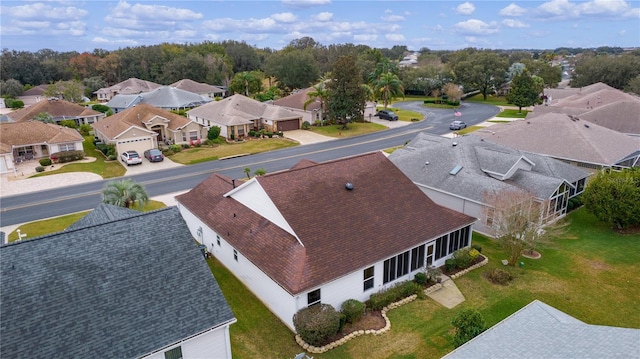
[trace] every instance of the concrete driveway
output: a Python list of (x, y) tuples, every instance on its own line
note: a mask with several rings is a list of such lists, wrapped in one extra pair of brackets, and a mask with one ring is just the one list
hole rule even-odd
[(165, 159), (161, 162), (150, 162), (145, 158), (143, 156), (142, 164), (136, 165), (126, 166), (121, 160), (120, 162), (126, 169), (126, 176), (135, 175), (143, 173), (165, 169), (183, 166), (182, 164), (176, 163), (165, 157)]
[(309, 130), (292, 130), (290, 131), (284, 131), (284, 137), (285, 137), (298, 142), (302, 145), (317, 143), (322, 142), (326, 142), (331, 140), (335, 140), (337, 138), (330, 137), (315, 133)]

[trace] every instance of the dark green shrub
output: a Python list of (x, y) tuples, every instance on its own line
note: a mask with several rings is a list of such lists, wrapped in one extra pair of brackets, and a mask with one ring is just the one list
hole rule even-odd
[(471, 247), (471, 248), (476, 250), (480, 253), (482, 253), (482, 248), (481, 246), (476, 244), (472, 244)]
[(456, 261), (451, 258), (445, 260), (445, 270), (448, 272), (454, 269), (455, 269), (456, 265)]
[(110, 154), (112, 155), (108, 155), (107, 159), (110, 161), (113, 161), (117, 159), (117, 156), (114, 154)]
[(452, 323), (455, 328), (455, 334), (453, 339), (453, 343), (456, 348), (470, 340), (481, 333), (485, 330), (485, 321), (481, 314), (476, 309), (467, 309), (458, 314), (452, 321)]
[(184, 149), (186, 149), (190, 148), (190, 145), (188, 143), (185, 143), (180, 146)]
[(510, 273), (501, 269), (496, 268), (496, 269), (484, 271), (483, 276), (492, 283), (502, 285), (507, 285), (510, 281), (514, 279), (513, 275)]
[(254, 130), (250, 130), (249, 132), (249, 136), (251, 137), (255, 137), (257, 136), (257, 132)]
[(284, 137), (284, 135), (282, 131), (279, 131), (275, 133), (276, 135), (280, 137)]
[(425, 104), (435, 104), (437, 100), (435, 99), (426, 99), (422, 102)]
[(335, 310), (330, 304), (318, 304), (310, 307), (304, 308), (297, 312), (293, 317), (293, 323), (297, 334), (306, 342), (315, 346), (320, 346), (328, 339), (335, 335), (338, 331), (340, 327), (340, 313)]
[(414, 280), (414, 282), (422, 286), (426, 286), (429, 281), (427, 276), (428, 275), (422, 272), (417, 272), (419, 273), (416, 273), (413, 280)]
[[(90, 124), (83, 124), (79, 126), (79, 129), (78, 129), (81, 134), (81, 135), (86, 136), (90, 135), (92, 130), (93, 130)], [(95, 143), (94, 144), (95, 146)]]
[(454, 106), (458, 106), (460, 105), (460, 101), (451, 101), (447, 100), (446, 103), (447, 105)]
[(43, 158), (39, 160), (40, 165), (43, 166), (48, 166), (52, 164), (52, 162), (50, 158)]
[(305, 129), (306, 130), (310, 128), (310, 123), (308, 121), (304, 121), (302, 124), (302, 129)]
[(568, 200), (567, 211), (571, 211), (578, 208), (583, 204), (580, 196), (579, 195), (575, 197), (573, 197)]
[(207, 139), (212, 140), (214, 140), (218, 138), (220, 134), (221, 130), (222, 129), (218, 126), (212, 126), (208, 131), (207, 135)]
[(341, 308), (341, 312), (345, 317), (345, 321), (348, 323), (352, 323), (356, 322), (361, 319), (365, 311), (365, 307), (364, 303), (354, 299), (348, 299), (342, 304)]
[(380, 310), (392, 303), (415, 294), (420, 295), (423, 291), (423, 287), (412, 281), (403, 281), (387, 289), (371, 295), (369, 300), (366, 303), (366, 307), (372, 310)]
[(466, 268), (472, 263), (473, 259), (469, 252), (470, 252), (470, 248), (462, 248), (457, 250), (453, 252), (452, 259), (454, 260), (455, 264), (456, 267), (462, 269)]
[(38, 166), (35, 168), (36, 172), (44, 172), (45, 168), (42, 166)]
[(5, 98), (5, 106), (9, 108), (14, 109), (24, 108), (24, 102), (20, 100), (12, 99), (7, 98), (6, 100)]
[(76, 124), (75, 120), (61, 120), (59, 124), (62, 126), (75, 129), (77, 128), (77, 124)]
[(182, 150), (182, 146), (174, 144), (170, 146), (171, 151), (174, 151), (172, 152), (177, 153), (181, 151)]
[(273, 132), (266, 132), (263, 134), (269, 138), (272, 138), (273, 136)]
[(60, 163), (65, 163), (74, 161), (81, 160), (84, 158), (84, 151), (61, 151), (63, 152), (59, 152), (52, 154), (51, 153), (50, 159), (51, 158), (53, 162)]
[(91, 106), (91, 108), (96, 111), (101, 112), (105, 114), (111, 110), (108, 106), (100, 104), (96, 104)]

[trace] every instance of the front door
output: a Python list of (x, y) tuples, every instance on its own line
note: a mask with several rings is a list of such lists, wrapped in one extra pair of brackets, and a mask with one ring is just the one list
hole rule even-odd
[(427, 268), (433, 266), (435, 255), (435, 242), (431, 242), (426, 245), (426, 266)]

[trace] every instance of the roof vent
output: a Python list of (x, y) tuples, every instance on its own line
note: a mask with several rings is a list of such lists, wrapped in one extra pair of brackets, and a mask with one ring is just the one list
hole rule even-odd
[(451, 175), (455, 175), (464, 167), (460, 165), (456, 165), (450, 172), (449, 174)]
[(429, 161), (427, 161), (426, 160), (425, 165), (429, 165)]
[(589, 128), (589, 125), (585, 123), (584, 126), (587, 128)]
[(455, 147), (455, 145), (456, 147), (458, 143), (457, 142), (453, 142), (452, 145), (453, 146)]
[(345, 188), (350, 191), (354, 189), (354, 185), (352, 183), (348, 182), (345, 184)]

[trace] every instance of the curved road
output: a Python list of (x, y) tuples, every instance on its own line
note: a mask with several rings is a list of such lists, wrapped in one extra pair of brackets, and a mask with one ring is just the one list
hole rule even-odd
[[(447, 125), (454, 119), (453, 110), (432, 109), (423, 107), (420, 102), (399, 102), (392, 106), (425, 114), (425, 120), (396, 128), (354, 137), (307, 145), (223, 160), (214, 161), (142, 174), (128, 177), (145, 186), (150, 197), (191, 189), (215, 172), (234, 178), (244, 178), (244, 167), (265, 169), (267, 173), (288, 169), (302, 159), (320, 162), (384, 149), (402, 145), (414, 138), (417, 133), (422, 131), (439, 135), (450, 132)], [(101, 201), (100, 194), (108, 180), (6, 197), (2, 197), (0, 212), (0, 227), (42, 219), (95, 208)], [(462, 113), (461, 119), (471, 126), (493, 117), (499, 110), (494, 106), (469, 103), (463, 103), (458, 111)]]

